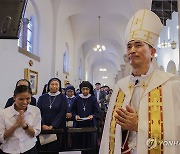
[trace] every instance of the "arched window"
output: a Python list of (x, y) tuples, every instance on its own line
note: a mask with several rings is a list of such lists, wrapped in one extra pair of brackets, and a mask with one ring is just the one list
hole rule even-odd
[(168, 37), (168, 42), (171, 38), (170, 33), (170, 27), (168, 27), (167, 35)]
[(33, 36), (34, 25), (34, 21), (31, 16), (30, 19), (26, 18), (23, 18), (22, 23), (20, 34), (18, 42), (18, 46), (24, 49), (25, 50), (30, 52), (33, 53), (33, 40), (34, 36), (33, 38), (34, 34)]
[(82, 80), (82, 60), (80, 59), (78, 71), (79, 76), (79, 80)]
[(34, 25), (33, 27), (33, 21), (31, 17), (27, 26), (27, 51), (28, 51), (32, 53), (33, 53), (33, 29)]
[(65, 51), (63, 57), (63, 73), (67, 74), (68, 72), (69, 74), (69, 56), (67, 51)]
[(68, 74), (69, 74), (69, 47), (67, 41), (65, 45), (66, 47), (66, 49), (63, 56), (63, 73)]

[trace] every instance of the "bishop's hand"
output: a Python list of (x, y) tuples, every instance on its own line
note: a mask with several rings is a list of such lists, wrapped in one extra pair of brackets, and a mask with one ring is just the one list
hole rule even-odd
[(115, 116), (116, 120), (116, 123), (120, 125), (122, 128), (123, 129), (131, 131), (138, 131), (138, 115), (134, 109), (128, 105), (126, 105), (126, 109), (120, 108), (116, 110), (116, 114), (117, 113)]

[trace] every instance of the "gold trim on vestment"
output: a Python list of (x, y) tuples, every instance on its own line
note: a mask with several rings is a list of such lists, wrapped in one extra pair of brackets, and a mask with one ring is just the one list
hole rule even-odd
[[(117, 114), (116, 111), (118, 108), (122, 107), (122, 105), (124, 101), (125, 95), (122, 90), (119, 90), (117, 95), (116, 98), (116, 102), (115, 102), (111, 118), (110, 126), (110, 130), (108, 131), (110, 131), (109, 142), (109, 154), (114, 154), (115, 142), (116, 125), (115, 115)], [(119, 145), (120, 147), (122, 146), (120, 145)], [(106, 146), (105, 144), (104, 146)], [(120, 149), (121, 151), (121, 148)]]
[(153, 147), (149, 147), (148, 152), (148, 154), (163, 154), (163, 150), (164, 150), (163, 144), (159, 144), (164, 140), (164, 134), (163, 117), (163, 111), (162, 94), (162, 87), (160, 86), (149, 92), (148, 97), (148, 120), (149, 125), (148, 130), (148, 139), (152, 139), (156, 142), (154, 143), (157, 145), (152, 148)]

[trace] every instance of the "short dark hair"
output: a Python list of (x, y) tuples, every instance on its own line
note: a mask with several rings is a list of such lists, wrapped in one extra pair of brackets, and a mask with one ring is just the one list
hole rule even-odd
[(26, 92), (27, 92), (32, 95), (32, 91), (31, 88), (25, 85), (19, 85), (21, 86), (17, 86), (14, 91), (14, 96), (15, 96), (21, 93)]
[(148, 44), (149, 48), (154, 48), (149, 44)]
[(100, 85), (102, 84), (98, 82), (96, 83), (94, 84), (96, 85)]
[(16, 88), (18, 84), (20, 81), (26, 81), (27, 82), (29, 87), (31, 87), (31, 86), (30, 82), (26, 79), (21, 79), (17, 81), (16, 84)]

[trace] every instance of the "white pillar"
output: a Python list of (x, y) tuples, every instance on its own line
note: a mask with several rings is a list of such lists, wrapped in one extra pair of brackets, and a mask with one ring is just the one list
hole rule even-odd
[(122, 79), (122, 72), (120, 71), (118, 71), (118, 80)]
[(125, 77), (126, 65), (123, 64), (121, 65), (120, 66), (122, 74), (122, 78), (124, 78)]
[(179, 73), (180, 76), (180, 0), (177, 1), (178, 5), (178, 23), (179, 27), (178, 32), (179, 36), (178, 34), (179, 38), (178, 37), (179, 44), (179, 71), (178, 69)]
[(115, 85), (117, 83), (118, 79), (118, 75), (116, 75), (115, 78)]

